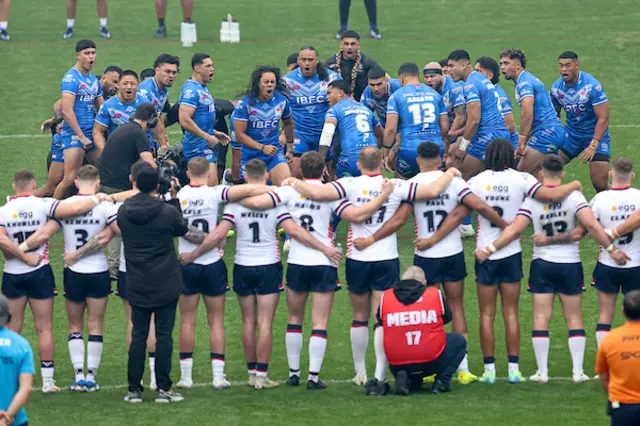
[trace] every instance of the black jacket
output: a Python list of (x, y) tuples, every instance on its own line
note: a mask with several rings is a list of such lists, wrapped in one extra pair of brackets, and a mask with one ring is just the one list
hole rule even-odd
[[(394, 285), (394, 294), (400, 303), (406, 306), (415, 303), (423, 294), (426, 290), (427, 286), (416, 280), (401, 280)], [(448, 324), (452, 319), (452, 314), (443, 294), (444, 307), (444, 311), (442, 316), (444, 324)], [(382, 325), (379, 312), (378, 311), (377, 316), (378, 323)]]
[[(378, 66), (375, 60), (362, 54), (361, 63), (357, 71), (356, 78), (356, 82), (353, 96), (355, 100), (360, 101), (363, 92), (368, 84), (367, 74), (370, 69)], [(352, 82), (352, 71), (355, 64), (355, 60), (346, 60), (342, 57), (340, 69), (339, 71), (338, 69), (335, 55), (327, 59), (326, 64), (325, 62), (326, 67), (340, 74), (343, 80), (347, 82), (350, 86)]]
[(127, 200), (118, 210), (118, 222), (123, 240), (127, 271), (127, 288), (128, 300), (131, 305), (147, 308), (164, 306), (178, 299), (183, 286), (181, 272), (174, 244), (174, 237), (186, 235), (188, 227), (179, 210), (155, 197), (141, 193)]

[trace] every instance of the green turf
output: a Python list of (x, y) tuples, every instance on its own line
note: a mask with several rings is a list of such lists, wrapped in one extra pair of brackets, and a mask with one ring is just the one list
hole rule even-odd
[[(50, 138), (34, 136), (59, 94), (60, 78), (74, 63), (74, 42), (81, 38), (94, 38), (98, 45), (97, 72), (112, 64), (139, 70), (150, 66), (157, 54), (165, 51), (179, 55), (183, 61), (182, 73), (169, 95), (176, 102), (182, 81), (189, 76), (190, 54), (201, 51), (210, 53), (215, 61), (216, 78), (209, 88), (215, 96), (231, 98), (248, 82), (249, 73), (257, 63), (271, 63), (284, 67), (286, 56), (306, 43), (316, 46), (323, 60), (336, 52), (337, 2), (282, 0), (274, 3), (244, 0), (224, 6), (217, 2), (196, 2), (195, 14), (200, 42), (188, 50), (179, 45), (180, 2), (170, 2), (167, 23), (171, 37), (165, 41), (154, 40), (155, 22), (152, 2), (111, 2), (109, 27), (114, 37), (110, 42), (98, 38), (95, 5), (80, 1), (75, 39), (62, 41), (65, 2), (14, 2), (9, 29), (14, 40), (0, 44), (0, 135), (0, 196), (11, 192), (11, 176), (17, 168), (32, 168), (42, 183), (46, 175), (45, 160)], [(494, 386), (478, 385), (456, 386), (452, 395), (366, 398), (362, 389), (343, 382), (353, 376), (349, 336), (350, 308), (346, 291), (338, 293), (329, 328), (329, 344), (321, 377), (336, 380), (327, 391), (311, 394), (301, 388), (258, 392), (239, 384), (224, 393), (203, 386), (187, 392), (184, 404), (167, 407), (149, 403), (132, 407), (123, 403), (124, 388), (104, 389), (96, 394), (43, 395), (35, 391), (27, 408), (32, 425), (93, 424), (173, 425), (186, 422), (197, 424), (224, 422), (228, 424), (265, 423), (382, 423), (455, 422), (459, 424), (546, 424), (586, 425), (607, 423), (604, 413), (605, 397), (596, 381), (576, 386), (570, 383), (571, 368), (566, 329), (558, 305), (551, 325), (550, 376), (566, 378), (541, 386), (528, 383), (510, 387), (503, 379)], [(527, 53), (528, 69), (549, 85), (558, 77), (556, 58), (561, 51), (574, 50), (580, 55), (582, 68), (601, 80), (611, 101), (611, 131), (614, 155), (625, 154), (637, 162), (640, 157), (633, 149), (640, 107), (632, 90), (635, 84), (632, 71), (640, 33), (635, 23), (640, 19), (640, 10), (632, 0), (570, 2), (566, 0), (484, 2), (477, 0), (462, 2), (380, 1), (379, 12), (383, 41), (362, 40), (363, 49), (393, 75), (401, 62), (414, 61), (420, 64), (443, 58), (453, 49), (464, 48), (475, 58), (484, 55), (496, 57), (501, 48), (520, 47)], [(126, 381), (125, 318), (120, 299), (114, 296), (110, 300), (105, 331), (105, 350), (98, 380), (102, 386), (122, 386)], [(241, 323), (235, 297), (229, 293), (226, 316), (228, 379), (239, 383), (247, 378), (241, 347)], [(466, 312), (469, 325), (469, 355), (472, 372), (481, 373), (482, 362), (478, 336), (478, 311), (470, 241), (465, 243), (469, 276), (466, 282)], [(64, 300), (58, 297), (55, 311), (56, 377), (59, 385), (69, 385), (73, 379), (67, 348)], [(275, 379), (286, 379), (288, 370), (284, 343), (286, 308), (283, 297), (276, 319), (270, 374)], [(530, 298), (524, 287), (521, 302), (522, 343), (521, 370), (527, 376), (536, 370), (529, 336), (532, 318)], [(199, 315), (197, 331), (197, 346), (194, 356), (194, 380), (202, 384), (211, 380), (205, 316)], [(592, 374), (595, 354), (596, 293), (590, 288), (584, 296), (584, 320), (588, 338), (585, 371)], [(229, 12), (239, 17), (243, 42), (237, 46), (216, 43), (220, 18)], [(507, 365), (501, 321), (496, 321), (496, 352), (498, 375), (505, 377)], [(591, 241), (582, 242), (585, 283), (589, 283), (596, 257), (596, 245)], [(401, 233), (401, 261), (404, 268), (412, 262), (412, 226), (407, 226)], [(365, 35), (367, 26), (362, 3), (353, 1), (351, 27)], [(586, 166), (571, 164), (566, 177), (581, 179), (588, 197), (593, 195)], [(61, 238), (56, 236), (51, 256), (59, 288), (62, 283)], [(37, 339), (28, 314), (24, 333), (33, 344)], [(531, 252), (529, 238), (524, 238), (526, 276)], [(373, 374), (373, 344), (369, 345), (368, 374)], [(306, 372), (307, 348), (305, 343), (302, 369)], [(305, 324), (305, 342), (311, 329), (308, 320)], [(501, 82), (512, 95), (512, 83)], [(176, 358), (173, 377), (180, 375)], [(227, 265), (233, 262), (227, 249)], [(339, 234), (344, 239), (344, 226)]]

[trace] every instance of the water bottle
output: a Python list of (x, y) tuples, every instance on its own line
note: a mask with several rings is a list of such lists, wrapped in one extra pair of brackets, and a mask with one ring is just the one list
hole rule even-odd
[(239, 24), (237, 20), (238, 19), (233, 19), (230, 24), (230, 42), (233, 43), (239, 43), (240, 41), (240, 35)]
[(226, 19), (223, 19), (221, 23), (220, 36), (220, 41), (223, 43), (227, 43), (231, 41), (231, 21), (232, 23), (231, 15), (228, 14)]

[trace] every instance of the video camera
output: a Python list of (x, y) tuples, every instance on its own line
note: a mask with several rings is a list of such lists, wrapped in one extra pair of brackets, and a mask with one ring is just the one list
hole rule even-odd
[(156, 163), (158, 167), (159, 179), (159, 193), (162, 194), (169, 192), (171, 185), (172, 178), (177, 178), (181, 186), (188, 184), (188, 178), (186, 174), (186, 160), (182, 152), (182, 144), (178, 143), (167, 150), (163, 152), (159, 152), (156, 159)]

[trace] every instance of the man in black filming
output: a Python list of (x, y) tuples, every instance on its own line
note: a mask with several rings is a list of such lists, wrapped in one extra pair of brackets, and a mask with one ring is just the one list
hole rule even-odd
[(172, 350), (173, 346), (172, 333), (174, 328), (177, 303), (183, 285), (179, 262), (175, 252), (174, 237), (183, 236), (188, 233), (188, 227), (178, 208), (162, 201), (157, 195), (159, 184), (159, 171), (150, 165), (140, 164), (132, 169), (133, 186), (141, 192), (127, 200), (118, 210), (118, 223), (124, 244), (127, 272), (127, 289), (128, 299), (131, 306), (133, 329), (128, 362), (128, 394), (124, 400), (133, 403), (141, 403), (143, 387), (141, 381), (144, 371), (147, 339), (151, 315), (155, 314), (156, 337), (157, 337), (155, 369), (158, 389), (155, 402), (178, 402), (183, 400), (183, 396), (170, 390), (173, 383), (170, 378)]

